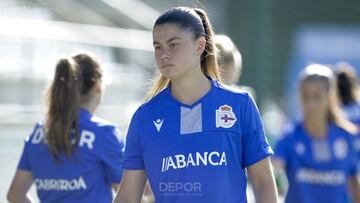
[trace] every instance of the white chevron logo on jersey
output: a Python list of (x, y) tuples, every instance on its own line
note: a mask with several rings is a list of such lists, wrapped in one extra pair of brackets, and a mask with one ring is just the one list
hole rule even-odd
[(154, 120), (153, 122), (158, 132), (159, 132), (162, 126), (164, 119), (157, 119), (156, 121)]

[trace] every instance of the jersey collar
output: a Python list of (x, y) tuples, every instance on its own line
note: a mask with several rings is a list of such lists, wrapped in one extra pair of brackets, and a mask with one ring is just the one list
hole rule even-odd
[(209, 77), (206, 77), (210, 80), (211, 84), (211, 87), (209, 91), (203, 96), (192, 104), (191, 105), (185, 104), (177, 100), (171, 93), (171, 82), (165, 90), (165, 92), (167, 96), (170, 100), (171, 101), (176, 104), (180, 106), (187, 107), (185, 108), (190, 108), (190, 109), (194, 107), (200, 103), (201, 103), (212, 95), (216, 88), (217, 85), (218, 87), (218, 82), (215, 80)]

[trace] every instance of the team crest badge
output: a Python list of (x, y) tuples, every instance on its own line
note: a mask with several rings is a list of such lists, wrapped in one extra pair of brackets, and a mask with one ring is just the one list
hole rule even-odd
[(216, 126), (217, 128), (221, 127), (226, 128), (230, 128), (234, 125), (237, 120), (235, 115), (233, 111), (232, 112), (232, 107), (231, 107), (227, 105), (222, 105), (224, 106), (220, 106), (219, 109), (216, 110)]

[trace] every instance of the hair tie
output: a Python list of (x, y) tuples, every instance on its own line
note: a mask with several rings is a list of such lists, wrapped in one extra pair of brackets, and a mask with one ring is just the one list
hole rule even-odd
[(60, 77), (60, 81), (64, 83), (65, 85), (70, 86), (70, 83), (66, 81), (67, 80), (63, 77)]

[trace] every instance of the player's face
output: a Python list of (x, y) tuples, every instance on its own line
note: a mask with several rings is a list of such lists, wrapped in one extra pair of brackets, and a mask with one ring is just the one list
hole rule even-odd
[(188, 73), (197, 68), (200, 63), (200, 57), (202, 52), (199, 51), (199, 45), (200, 47), (199, 39), (195, 39), (194, 35), (191, 31), (187, 31), (181, 28), (175, 24), (163, 24), (155, 27), (153, 31), (153, 44), (155, 52), (155, 59), (160, 72), (164, 76), (172, 80), (186, 75)]
[(326, 118), (327, 113), (329, 106), (329, 92), (326, 86), (323, 81), (316, 80), (312, 80), (310, 81), (306, 81), (302, 84), (300, 89), (303, 112), (305, 118), (316, 119), (321, 119)]

